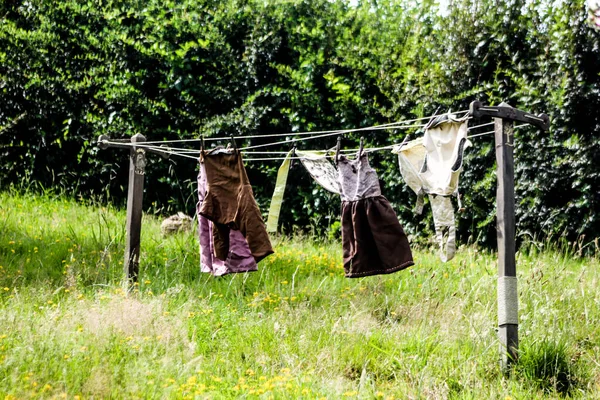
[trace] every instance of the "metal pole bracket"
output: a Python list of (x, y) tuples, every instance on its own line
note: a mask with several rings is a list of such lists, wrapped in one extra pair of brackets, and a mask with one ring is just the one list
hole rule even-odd
[[(130, 140), (140, 134), (136, 134), (130, 139), (111, 139), (106, 135), (100, 135), (98, 138), (97, 144), (100, 149), (106, 149), (110, 147), (118, 148), (131, 149), (133, 144), (133, 149), (142, 149), (147, 152), (157, 154), (161, 156), (167, 160), (170, 156), (170, 152), (159, 149), (150, 147), (142, 143), (138, 146), (134, 145), (137, 142)], [(163, 145), (162, 145), (158, 147), (163, 147), (167, 151), (168, 147)]]
[(499, 118), (522, 122), (535, 125), (544, 131), (548, 131), (550, 126), (550, 120), (547, 114), (542, 114), (536, 115), (519, 110), (512, 107), (506, 103), (502, 103), (498, 106), (485, 106), (479, 101), (473, 101), (470, 105), (469, 111), (472, 116), (478, 118), (485, 116), (489, 116), (495, 118)]

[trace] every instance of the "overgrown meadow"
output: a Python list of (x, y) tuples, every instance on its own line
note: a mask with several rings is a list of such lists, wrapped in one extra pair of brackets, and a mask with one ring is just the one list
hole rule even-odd
[(598, 257), (582, 258), (569, 248), (559, 249), (550, 243), (525, 245), (518, 254), (521, 357), (510, 377), (499, 371), (496, 331), (496, 255), (470, 247), (461, 248), (454, 260), (443, 265), (431, 249), (414, 250), (416, 266), (396, 274), (349, 280), (343, 277), (340, 244), (317, 237), (274, 238), (276, 253), (260, 263), (258, 272), (216, 278), (199, 273), (199, 252), (195, 231), (162, 238), (158, 219), (146, 214), (143, 221), (141, 276), (139, 284), (129, 295), (122, 285), (125, 212), (87, 200), (70, 200), (61, 196), (0, 193), (0, 399), (41, 398), (213, 398), (310, 399), (325, 398), (398, 399), (411, 398), (522, 399), (551, 397), (600, 398), (600, 296), (597, 289), (600, 272)]

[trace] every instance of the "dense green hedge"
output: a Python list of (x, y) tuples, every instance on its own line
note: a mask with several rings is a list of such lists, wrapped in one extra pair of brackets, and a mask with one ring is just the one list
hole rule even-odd
[[(1, 186), (30, 180), (87, 197), (97, 195), (120, 204), (124, 201), (128, 160), (124, 150), (99, 151), (94, 142), (100, 133), (119, 138), (142, 132), (149, 140), (197, 138), (201, 132), (207, 136), (269, 133), (358, 127), (430, 115), (437, 110), (464, 110), (475, 98), (492, 105), (503, 101), (533, 113), (547, 112), (553, 122), (549, 133), (521, 127), (516, 136), (517, 194), (519, 232), (537, 237), (562, 235), (571, 241), (585, 234), (585, 241), (600, 236), (600, 221), (596, 212), (600, 199), (600, 150), (600, 35), (586, 24), (587, 13), (583, 2), (456, 0), (447, 15), (441, 16), (434, 1), (363, 1), (356, 8), (342, 1), (316, 0), (272, 2), (253, 0), (137, 1), (11, 0), (0, 3), (0, 127), (5, 127), (0, 136)], [(459, 233), (462, 240), (494, 245), (495, 172), (492, 136), (481, 136), (469, 152), (461, 186), (468, 210), (460, 216)], [(153, 211), (194, 210), (195, 161), (177, 158), (168, 161), (151, 156), (147, 177), (146, 208)], [(314, 186), (302, 168), (293, 167), (294, 190), (287, 190), (283, 213), (283, 227), (322, 230), (338, 218), (339, 200)], [(384, 182), (384, 194), (392, 200), (407, 229), (413, 233), (430, 231), (429, 219), (412, 215), (414, 197), (400, 179), (394, 156), (380, 152), (371, 159)], [(266, 207), (278, 165), (271, 163), (248, 163), (249, 174), (261, 206)], [(406, 131), (365, 133), (369, 145), (389, 144), (404, 137)], [(335, 137), (306, 143), (311, 148), (333, 147)], [(350, 134), (344, 144), (353, 146), (360, 134)], [(269, 139), (257, 139), (246, 144), (266, 143)]]

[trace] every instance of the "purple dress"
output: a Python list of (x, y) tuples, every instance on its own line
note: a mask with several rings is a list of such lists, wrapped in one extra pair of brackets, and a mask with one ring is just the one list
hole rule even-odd
[(198, 201), (197, 206), (198, 228), (201, 258), (201, 272), (210, 273), (215, 276), (220, 276), (232, 273), (236, 273), (253, 271), (257, 271), (257, 264), (242, 233), (238, 230), (231, 229), (229, 232), (229, 250), (226, 260), (221, 260), (215, 256), (213, 233), (213, 223), (208, 219), (199, 213), (207, 191), (207, 181), (204, 164), (200, 162), (200, 168), (198, 178)]

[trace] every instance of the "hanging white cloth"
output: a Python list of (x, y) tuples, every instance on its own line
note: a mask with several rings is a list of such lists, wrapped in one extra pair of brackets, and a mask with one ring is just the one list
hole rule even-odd
[(454, 194), (458, 187), (458, 180), (462, 166), (464, 149), (472, 145), (467, 138), (467, 122), (468, 114), (460, 119), (451, 114), (445, 114), (435, 119), (426, 126), (423, 138), (423, 145), (426, 151), (425, 163), (420, 173), (421, 178), (427, 185), (429, 194), (436, 194), (445, 196)]
[(417, 195), (416, 213), (421, 214), (423, 207), (423, 195), (428, 194), (433, 214), (437, 241), (440, 247), (439, 256), (444, 263), (455, 256), (456, 242), (454, 210), (449, 195), (458, 194), (458, 182), (462, 166), (464, 149), (470, 146), (471, 142), (467, 138), (467, 116), (459, 118), (449, 113), (440, 116), (431, 121), (427, 126), (423, 137), (403, 145), (396, 146), (392, 151), (398, 154), (400, 171), (407, 184)]
[(425, 183), (419, 175), (425, 161), (426, 151), (425, 147), (423, 145), (423, 138), (419, 138), (404, 144), (398, 145), (393, 148), (391, 152), (398, 154), (399, 166), (401, 174), (408, 186), (414, 191), (417, 196), (417, 201), (415, 209), (415, 214), (421, 214), (423, 209), (423, 196), (426, 192)]
[(295, 150), (296, 154), (304, 166), (315, 181), (325, 189), (336, 194), (340, 194), (341, 191), (338, 180), (338, 173), (333, 165), (326, 157), (326, 151), (305, 151)]

